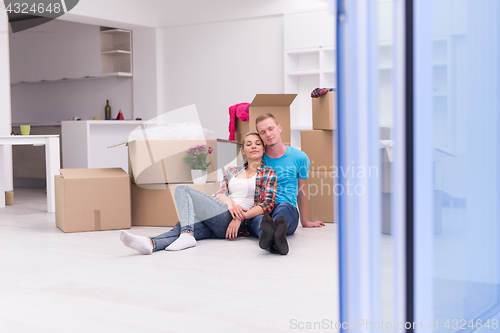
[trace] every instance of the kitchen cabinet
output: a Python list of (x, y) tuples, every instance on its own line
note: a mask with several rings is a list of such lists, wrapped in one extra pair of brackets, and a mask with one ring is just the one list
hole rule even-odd
[(98, 76), (100, 72), (100, 59), (99, 26), (75, 23), (58, 20), (54, 20), (40, 26), (10, 35), (10, 45), (11, 83), (30, 82), (37, 82), (54, 80), (82, 78), (88, 76)]
[(108, 76), (132, 76), (132, 50), (131, 31), (120, 29), (110, 29), (100, 31), (101, 41), (101, 74)]
[(131, 31), (115, 29), (101, 31), (101, 27), (92, 25), (57, 20), (53, 20), (40, 26), (10, 35), (10, 56), (11, 84), (28, 83), (38, 83), (66, 79), (70, 80), (104, 76), (132, 76), (132, 62)]

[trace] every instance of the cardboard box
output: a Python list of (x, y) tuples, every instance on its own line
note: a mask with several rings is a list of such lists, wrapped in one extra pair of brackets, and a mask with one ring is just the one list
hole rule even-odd
[(234, 166), (243, 163), (241, 152), (236, 142), (227, 140), (217, 139), (215, 140), (137, 140), (128, 142), (130, 182), (138, 184), (163, 184), (167, 183), (171, 184), (180, 183), (185, 184), (192, 183), (190, 168), (182, 160), (189, 148), (200, 144), (207, 145), (213, 149), (212, 154), (208, 155), (207, 161), (213, 162), (207, 169), (208, 175), (207, 182), (221, 181), (223, 177), (225, 169), (229, 166)]
[(125, 171), (120, 168), (107, 168), (105, 169), (60, 169), (61, 175), (55, 176), (55, 192), (56, 226), (64, 232), (73, 232), (107, 230), (130, 228), (131, 224), (130, 190), (129, 177)]
[(237, 118), (236, 121), (236, 127), (235, 138), (236, 142), (240, 143), (244, 135), (249, 132), (257, 132), (255, 120), (258, 116), (265, 113), (270, 113), (274, 115), (277, 121), (282, 127), (281, 138), (283, 143), (289, 146), (291, 142), (290, 113), (290, 106), (297, 95), (295, 94), (257, 94), (249, 107), (249, 121), (244, 122)]
[(301, 142), (301, 150), (307, 154), (310, 160), (310, 170), (316, 170), (325, 171), (334, 169), (333, 158), (333, 131), (329, 130), (304, 130), (300, 132)]
[(176, 206), (174, 198), (175, 188), (182, 185), (188, 186), (208, 195), (216, 194), (220, 187), (220, 182), (214, 182), (202, 185), (194, 184), (160, 184), (144, 185), (130, 184), (132, 203), (132, 225), (137, 226), (174, 226), (179, 220)]
[(322, 171), (311, 171), (307, 180), (308, 196), (308, 217), (309, 221), (313, 221), (320, 220), (326, 223), (335, 223), (334, 206), (334, 199), (336, 191), (338, 191), (334, 186), (337, 180), (333, 178), (334, 176), (334, 172)]
[(14, 191), (5, 191), (5, 205), (13, 205), (14, 203)]
[(328, 93), (317, 98), (312, 98), (312, 107), (313, 125), (313, 129), (324, 130), (333, 130), (337, 128), (337, 91), (329, 91)]

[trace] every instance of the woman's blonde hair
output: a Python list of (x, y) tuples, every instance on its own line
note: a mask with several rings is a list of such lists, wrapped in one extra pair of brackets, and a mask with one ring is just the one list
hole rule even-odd
[(240, 143), (240, 146), (243, 148), (245, 141), (245, 139), (249, 136), (254, 135), (258, 137), (261, 142), (262, 143), (263, 143), (262, 139), (261, 139), (259, 134), (255, 132), (248, 132), (242, 139)]

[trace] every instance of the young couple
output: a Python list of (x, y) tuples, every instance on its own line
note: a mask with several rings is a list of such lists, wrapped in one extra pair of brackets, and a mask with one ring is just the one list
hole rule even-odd
[(145, 255), (162, 250), (173, 251), (182, 250), (196, 245), (197, 240), (215, 238), (235, 240), (239, 232), (258, 237), (260, 247), (272, 253), (287, 254), (289, 250), (286, 237), (294, 233), (298, 225), (300, 209), (300, 221), (303, 227), (320, 227), (325, 225), (322, 221), (308, 221), (307, 180), (310, 161), (306, 154), (299, 150), (283, 144), (281, 137), (282, 128), (273, 115), (268, 113), (259, 116), (256, 120), (257, 133), (248, 133), (242, 140), (242, 153), (247, 160), (243, 165), (228, 168), (218, 192), (212, 197), (188, 187), (184, 186), (177, 187), (174, 195), (180, 220), (171, 230), (158, 236), (149, 238), (131, 234), (126, 231), (121, 232), (120, 239), (127, 246)]

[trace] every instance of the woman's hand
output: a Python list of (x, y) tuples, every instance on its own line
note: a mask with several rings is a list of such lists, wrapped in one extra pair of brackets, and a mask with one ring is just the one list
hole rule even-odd
[(229, 225), (226, 232), (226, 239), (228, 239), (232, 240), (237, 238), (238, 232), (241, 222), (241, 220), (235, 219), (233, 219)]
[(240, 205), (237, 204), (236, 205), (232, 199), (230, 204), (228, 204), (228, 209), (231, 214), (233, 218), (233, 219), (237, 219), (241, 221), (245, 219), (244, 213), (248, 210), (243, 209)]

